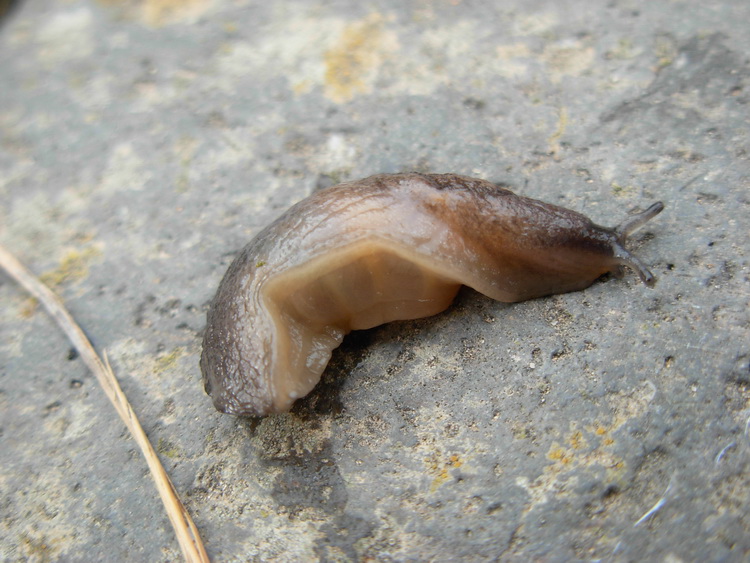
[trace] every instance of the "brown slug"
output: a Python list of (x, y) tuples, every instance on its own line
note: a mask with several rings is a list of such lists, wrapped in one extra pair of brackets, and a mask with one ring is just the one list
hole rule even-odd
[(643, 264), (623, 247), (627, 236), (664, 209), (660, 201), (613, 229), (603, 228), (576, 212), (522, 196), (483, 180), (451, 174), (407, 174), (378, 175), (321, 190), (296, 204), (260, 233), (240, 252), (226, 273), (209, 310), (200, 364), (206, 389), (218, 410), (231, 414), (257, 416), (288, 410), (296, 399), (306, 395), (318, 382), (331, 354), (349, 331), (370, 328), (390, 321), (420, 318), (439, 313), (448, 307), (462, 284), (496, 300), (511, 302), (586, 288), (606, 272), (620, 273), (623, 265), (633, 269), (648, 286), (655, 278)]

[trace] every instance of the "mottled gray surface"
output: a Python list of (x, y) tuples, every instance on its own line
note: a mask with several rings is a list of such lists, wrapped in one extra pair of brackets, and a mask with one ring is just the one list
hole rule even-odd
[[(750, 167), (750, 4), (746, 0), (653, 2), (576, 0), (311, 2), (24, 0), (0, 24), (0, 241), (55, 287), (99, 349), (105, 349), (216, 560), (589, 560), (741, 561), (750, 554), (750, 333), (748, 258)], [(253, 421), (217, 414), (201, 389), (198, 361), (207, 305), (231, 257), (268, 221), (319, 186), (376, 173), (408, 170), (460, 173), (511, 184), (518, 192), (570, 207), (608, 225), (660, 198), (668, 207), (631, 245), (660, 278), (652, 291), (632, 277), (598, 283), (586, 291), (508, 306), (463, 290), (452, 309), (431, 319), (393, 324), (350, 336), (334, 358), (321, 386), (289, 414)], [(6, 277), (0, 274), (0, 560), (172, 561), (180, 553), (139, 453), (94, 380), (49, 318)], [(663, 498), (659, 511), (638, 521)]]

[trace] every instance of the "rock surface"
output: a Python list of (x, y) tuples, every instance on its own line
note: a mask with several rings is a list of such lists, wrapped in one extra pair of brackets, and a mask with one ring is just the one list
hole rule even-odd
[[(216, 561), (602, 560), (741, 561), (750, 554), (750, 295), (747, 234), (750, 230), (750, 5), (746, 0), (653, 2), (523, 1), (348, 2), (169, 0), (18, 1), (0, 23), (0, 240), (59, 293), (100, 351), (104, 349)], [(375, 173), (411, 170), (458, 173), (509, 184), (515, 191), (584, 212), (600, 224), (616, 225), (629, 211), (662, 199), (668, 207), (631, 244), (660, 279), (649, 291), (633, 276), (600, 282), (585, 291), (508, 306), (463, 290), (453, 308), (438, 316), (352, 334), (336, 354), (319, 387), (288, 414), (248, 421), (216, 413), (202, 390), (198, 361), (206, 308), (233, 254), (283, 209), (322, 186)], [(174, 561), (181, 555), (144, 463), (95, 381), (52, 321), (6, 275), (0, 275), (0, 441), (2, 454), (0, 560)]]

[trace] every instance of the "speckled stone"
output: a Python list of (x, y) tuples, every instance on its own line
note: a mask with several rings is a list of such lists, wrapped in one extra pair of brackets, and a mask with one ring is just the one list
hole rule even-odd
[[(396, 561), (587, 560), (742, 561), (750, 556), (750, 291), (748, 267), (750, 220), (750, 5), (746, 0), (662, 2), (514, 0), (492, 3), (472, 0), (352, 2), (215, 0), (24, 0), (3, 15), (0, 30), (0, 241), (57, 290), (100, 351), (104, 349), (216, 561)], [(631, 211), (662, 199), (667, 207), (630, 245), (660, 279), (652, 291), (633, 277), (604, 280), (585, 291), (512, 305), (496, 303), (466, 289), (443, 315), (351, 334), (336, 353), (319, 387), (287, 414), (249, 421), (216, 413), (202, 389), (198, 361), (207, 305), (235, 252), (285, 208), (322, 186), (375, 173), (411, 170), (458, 173), (509, 184), (515, 191), (583, 212), (601, 224), (616, 224)], [(140, 454), (89, 372), (50, 319), (4, 275), (0, 275), (0, 555), (2, 561), (175, 561), (180, 552)]]

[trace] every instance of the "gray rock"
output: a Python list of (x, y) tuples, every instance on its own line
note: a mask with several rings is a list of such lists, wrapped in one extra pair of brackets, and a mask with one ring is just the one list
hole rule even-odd
[[(0, 241), (53, 286), (100, 350), (106, 350), (127, 393), (216, 560), (434, 560), (746, 560), (750, 551), (750, 367), (748, 251), (750, 168), (750, 4), (743, 0), (659, 2), (380, 2), (360, 6), (345, 2), (111, 1), (20, 2), (0, 23)], [(410, 170), (459, 173), (504, 183), (521, 193), (584, 212), (600, 224), (616, 225), (629, 211), (662, 199), (668, 207), (630, 245), (660, 278), (652, 291), (633, 277), (604, 280), (585, 291), (512, 305), (493, 302), (465, 289), (449, 311), (429, 319), (397, 323), (350, 335), (335, 355), (319, 387), (288, 414), (250, 421), (217, 414), (202, 390), (198, 361), (207, 305), (232, 256), (283, 209), (322, 186), (375, 173)], [(173, 561), (181, 556), (140, 454), (93, 378), (50, 319), (5, 276), (0, 274), (0, 442), (2, 446), (0, 560)]]

